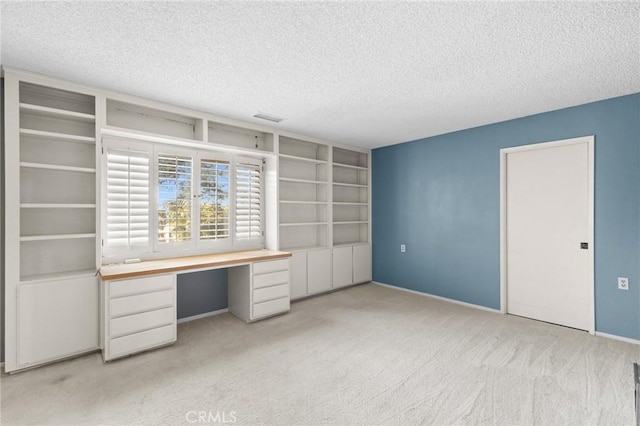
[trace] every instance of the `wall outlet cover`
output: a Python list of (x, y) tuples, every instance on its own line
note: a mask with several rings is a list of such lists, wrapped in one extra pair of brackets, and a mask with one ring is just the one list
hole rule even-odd
[(624, 277), (618, 277), (618, 289), (624, 290), (628, 290), (629, 288), (629, 282), (628, 278)]

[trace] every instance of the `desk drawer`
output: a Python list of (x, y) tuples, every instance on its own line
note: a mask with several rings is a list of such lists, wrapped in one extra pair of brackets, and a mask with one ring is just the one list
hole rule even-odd
[(290, 307), (289, 297), (285, 297), (283, 298), (277, 299), (261, 303), (255, 303), (253, 306), (253, 319), (257, 319), (261, 317), (267, 316), (282, 312), (288, 311)]
[(172, 289), (175, 281), (175, 276), (171, 274), (172, 275), (161, 275), (123, 280), (110, 282), (110, 292), (109, 296), (113, 298), (160, 291)]
[(111, 319), (109, 323), (109, 337), (116, 337), (139, 332), (168, 325), (174, 324), (176, 320), (175, 310), (172, 307), (118, 318)]
[(174, 342), (176, 334), (176, 325), (171, 325), (112, 339), (109, 342), (109, 359), (111, 359), (158, 346)]
[(289, 283), (282, 284), (253, 290), (253, 303), (258, 303), (266, 301), (289, 296)]
[(163, 291), (119, 298), (117, 299), (110, 300), (110, 318), (118, 317), (143, 312), (161, 309), (174, 306), (175, 302), (175, 294), (173, 290), (167, 290)]
[(287, 283), (289, 282), (289, 272), (287, 269), (286, 271), (274, 272), (266, 274), (258, 275), (254, 275), (253, 280), (253, 289), (255, 289)]
[(257, 262), (253, 264), (253, 274), (262, 274), (271, 272), (289, 270), (289, 259), (281, 259), (279, 260), (271, 261)]

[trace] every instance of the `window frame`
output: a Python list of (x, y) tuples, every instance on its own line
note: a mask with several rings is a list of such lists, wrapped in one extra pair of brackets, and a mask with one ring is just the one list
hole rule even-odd
[[(102, 190), (100, 212), (102, 235), (102, 264), (123, 262), (128, 259), (154, 259), (265, 248), (266, 237), (265, 208), (266, 192), (265, 158), (260, 155), (253, 156), (248, 153), (229, 152), (222, 150), (179, 146), (161, 142), (143, 141), (131, 138), (104, 135), (102, 141), (102, 161), (101, 186)], [(107, 249), (106, 243), (107, 227), (107, 154), (110, 150), (131, 151), (145, 153), (149, 158), (149, 244), (133, 250)], [(159, 223), (158, 213), (159, 203), (159, 164), (159, 154), (186, 156), (192, 158), (192, 181), (191, 241), (163, 243), (159, 241), (158, 227)], [(229, 238), (217, 240), (200, 240), (200, 225), (201, 197), (193, 197), (200, 194), (201, 184), (201, 160), (229, 162), (230, 169), (229, 178)], [(260, 189), (261, 193), (260, 214), (261, 236), (253, 239), (239, 240), (236, 233), (237, 169), (239, 163), (248, 163), (260, 166)]]

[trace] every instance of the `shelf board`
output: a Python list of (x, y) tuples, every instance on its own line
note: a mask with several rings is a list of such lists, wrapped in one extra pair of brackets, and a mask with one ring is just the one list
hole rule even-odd
[(334, 205), (343, 205), (347, 206), (351, 205), (360, 206), (366, 206), (369, 204), (365, 202), (333, 202)]
[(75, 112), (73, 111), (59, 109), (24, 103), (19, 104), (21, 112), (23, 112), (44, 117), (61, 118), (74, 121), (86, 123), (95, 124), (95, 115)]
[(282, 159), (293, 161), (306, 163), (321, 164), (326, 164), (329, 163), (325, 160), (320, 160), (309, 158), (291, 155), (285, 154), (279, 154), (279, 157)]
[(370, 244), (366, 241), (350, 241), (352, 242), (335, 243), (334, 242), (333, 247), (342, 247), (346, 246), (363, 245)]
[(56, 280), (82, 277), (97, 276), (97, 269), (88, 269), (84, 270), (71, 271), (58, 273), (43, 274), (24, 276), (20, 276), (20, 283), (33, 283)]
[(65, 209), (88, 209), (95, 208), (97, 204), (75, 204), (53, 203), (23, 203), (19, 205), (22, 208), (26, 208), (33, 209), (42, 208)]
[(21, 162), (19, 166), (26, 168), (44, 169), (48, 170), (67, 171), (71, 172), (92, 173), (96, 172), (96, 168), (90, 168), (71, 166), (56, 165), (50, 164), (37, 163), (25, 162)]
[(365, 224), (369, 222), (365, 220), (366, 221), (334, 221), (333, 224), (336, 225), (340, 225), (357, 224)]
[(368, 170), (368, 167), (359, 166), (341, 163), (335, 162), (333, 162), (333, 166), (344, 168), (362, 170)]
[(336, 186), (352, 187), (363, 188), (368, 188), (368, 185), (358, 184), (344, 183), (338, 182), (334, 182), (333, 185)]
[(59, 133), (54, 132), (44, 131), (29, 129), (20, 129), (20, 134), (26, 136), (34, 136), (48, 139), (61, 140), (71, 142), (82, 143), (95, 144), (95, 138), (93, 137), (82, 136)]
[(95, 238), (97, 234), (93, 233), (85, 233), (83, 234), (69, 234), (47, 235), (25, 236), (20, 237), (20, 241), (24, 242), (35, 241), (50, 241), (55, 240), (78, 239), (82, 239)]
[(285, 247), (281, 247), (280, 250), (285, 251), (291, 252), (296, 251), (306, 251), (311, 250), (324, 249), (328, 248), (327, 246), (315, 245), (313, 246), (297, 246)]
[(326, 225), (329, 223), (327, 222), (295, 222), (293, 223), (280, 223), (281, 228), (282, 227), (301, 226), (311, 226)]
[(329, 203), (326, 201), (309, 201), (289, 200), (280, 200), (279, 203), (284, 204), (314, 204), (318, 205), (327, 204)]
[(316, 184), (328, 184), (328, 182), (327, 181), (323, 181), (309, 180), (304, 179), (288, 178), (280, 177), (279, 179), (280, 181), (289, 182), (303, 183)]

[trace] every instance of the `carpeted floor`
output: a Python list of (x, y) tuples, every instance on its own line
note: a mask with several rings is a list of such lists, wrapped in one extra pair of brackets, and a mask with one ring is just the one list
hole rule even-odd
[(477, 310), (372, 284), (367, 284), (292, 304), (291, 313), (247, 326), (228, 313), (179, 325), (176, 345), (103, 365), (99, 353), (1, 378), (2, 424), (149, 424), (342, 424), (577, 424), (634, 424), (633, 362), (640, 362), (640, 346), (599, 337), (582, 332), (535, 321)]

